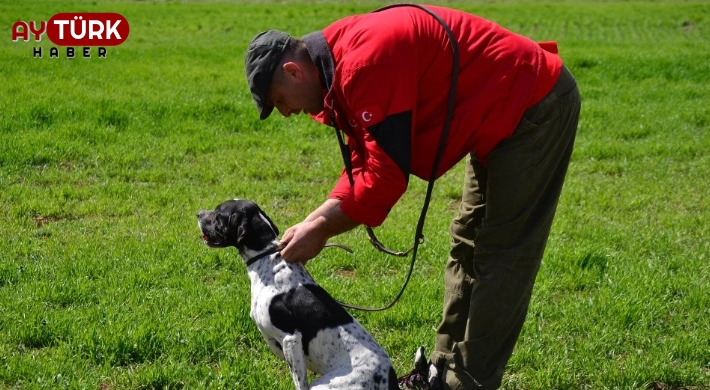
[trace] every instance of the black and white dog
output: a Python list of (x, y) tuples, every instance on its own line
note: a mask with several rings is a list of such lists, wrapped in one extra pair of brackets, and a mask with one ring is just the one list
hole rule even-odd
[[(317, 285), (301, 264), (288, 262), (280, 258), (277, 228), (255, 203), (247, 200), (231, 200), (221, 204), (213, 211), (200, 211), (197, 215), (204, 242), (211, 247), (236, 247), (246, 265), (251, 282), (251, 317), (274, 353), (289, 363), (296, 390), (398, 390), (397, 377), (387, 354), (368, 332), (321, 287)], [(308, 386), (307, 368), (320, 375)]]

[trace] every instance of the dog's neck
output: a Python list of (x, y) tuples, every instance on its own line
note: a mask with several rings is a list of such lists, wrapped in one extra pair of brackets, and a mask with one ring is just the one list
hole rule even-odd
[(254, 263), (271, 255), (280, 251), (282, 248), (278, 240), (274, 240), (268, 245), (264, 249), (258, 250), (253, 250), (246, 248), (242, 251), (240, 251), (243, 260), (247, 267)]

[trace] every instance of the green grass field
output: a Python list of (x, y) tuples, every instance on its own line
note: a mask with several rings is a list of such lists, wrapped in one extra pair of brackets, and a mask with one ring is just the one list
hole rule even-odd
[[(341, 1), (267, 2), (39, 1), (23, 2), (1, 0), (0, 9), (0, 187), (0, 389), (293, 389), (287, 366), (272, 355), (249, 317), (249, 288), (246, 272), (235, 250), (209, 250), (200, 240), (194, 213), (236, 196), (256, 200), (283, 230), (299, 221), (324, 199), (342, 167), (332, 131), (305, 118), (258, 120), (243, 74), (243, 57), (248, 42), (258, 31), (276, 27), (298, 36), (320, 29), (342, 16), (369, 11), (385, 3), (352, 3)], [(577, 78), (584, 101), (575, 152), (526, 323), (504, 380), (504, 389), (644, 389), (650, 385), (710, 389), (710, 3), (703, 1), (514, 1), (442, 2), (483, 16), (537, 40), (557, 40), (565, 62)], [(437, 181), (418, 263), (410, 286), (399, 305), (383, 313), (353, 313), (389, 352), (400, 375), (410, 370), (413, 352), (420, 344), (432, 349), (443, 296), (443, 268), (448, 246), (448, 225), (460, 198), (461, 165)], [(358, 304), (383, 305), (397, 292), (407, 270), (407, 260), (382, 256), (369, 246), (361, 229), (337, 238), (355, 249), (355, 256), (329, 248), (308, 266), (317, 281), (338, 298)], [(16, 20), (47, 20), (58, 12), (119, 12), (130, 22), (130, 36), (122, 46), (107, 48), (107, 58), (48, 58), (52, 42), (12, 42), (11, 27)], [(389, 246), (403, 248), (410, 245), (426, 184), (414, 178), (407, 193), (378, 233)], [(33, 47), (44, 47), (45, 58), (32, 58)]]

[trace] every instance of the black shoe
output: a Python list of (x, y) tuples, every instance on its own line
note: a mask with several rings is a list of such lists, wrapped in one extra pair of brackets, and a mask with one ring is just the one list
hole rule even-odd
[(429, 390), (431, 389), (427, 381), (426, 376), (424, 376), (415, 369), (408, 374), (399, 378), (398, 381), (399, 389)]
[(416, 352), (415, 357), (415, 368), (408, 374), (399, 378), (398, 383), (400, 389), (429, 390), (442, 390), (441, 382), (438, 371), (433, 364), (428, 363), (425, 357), (425, 351), (423, 347), (419, 347)]

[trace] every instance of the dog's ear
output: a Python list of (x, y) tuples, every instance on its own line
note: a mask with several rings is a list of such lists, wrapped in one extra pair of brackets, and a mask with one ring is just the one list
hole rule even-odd
[(246, 219), (243, 214), (235, 213), (230, 216), (228, 222), (230, 227), (236, 234), (234, 235), (235, 239), (235, 243), (234, 243), (237, 248), (241, 248), (244, 244), (248, 230), (248, 227), (244, 226), (246, 222)]
[(260, 216), (268, 226), (275, 234), (278, 238), (279, 233), (280, 235), (278, 228), (268, 216), (260, 210), (259, 209), (258, 213)]
[(279, 236), (278, 230), (273, 223), (260, 209), (256, 208), (253, 212), (241, 213), (235, 213), (230, 216), (229, 223), (230, 227), (237, 233), (235, 235), (237, 248), (243, 249), (260, 250), (264, 248)]
[(248, 248), (258, 250), (262, 249), (275, 240), (278, 236), (278, 231), (275, 225), (271, 221), (261, 210), (257, 210), (249, 219), (250, 220), (249, 233), (245, 239), (244, 243)]

